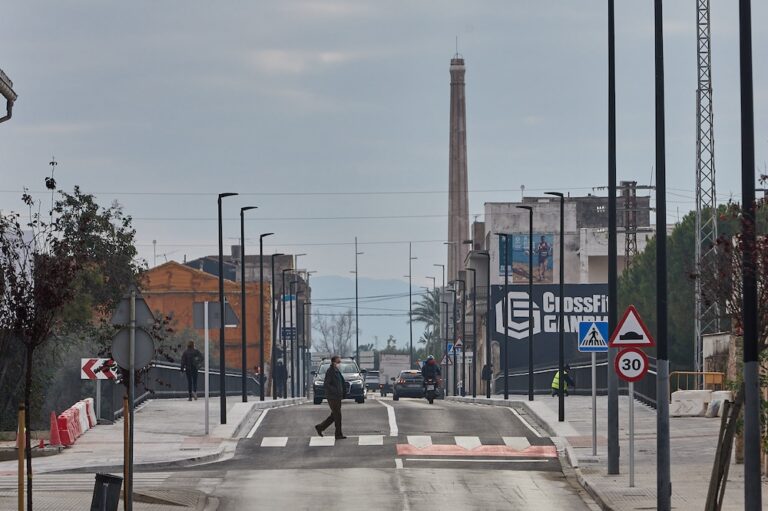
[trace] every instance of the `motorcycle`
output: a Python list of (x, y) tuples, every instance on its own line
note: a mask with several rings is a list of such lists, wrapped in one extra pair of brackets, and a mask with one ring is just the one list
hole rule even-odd
[(427, 378), (424, 380), (425, 392), (425, 396), (429, 403), (432, 404), (437, 395), (437, 390), (439, 385), (437, 380), (433, 378)]

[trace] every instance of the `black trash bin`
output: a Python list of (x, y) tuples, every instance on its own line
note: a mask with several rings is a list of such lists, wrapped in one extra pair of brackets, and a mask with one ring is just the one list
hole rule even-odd
[(97, 473), (95, 483), (90, 511), (117, 511), (118, 509), (123, 478), (109, 474)]

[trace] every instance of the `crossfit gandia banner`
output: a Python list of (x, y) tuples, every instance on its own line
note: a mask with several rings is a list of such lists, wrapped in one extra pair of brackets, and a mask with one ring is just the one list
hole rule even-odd
[[(503, 346), (505, 327), (507, 331), (509, 367), (511, 371), (528, 367), (529, 296), (527, 285), (511, 284), (508, 286), (507, 307), (507, 318), (504, 322), (503, 304), (504, 286), (492, 286), (492, 297), (491, 320), (493, 340)], [(576, 346), (580, 321), (607, 321), (608, 302), (607, 295), (607, 284), (565, 284), (563, 304), (564, 318), (564, 347), (566, 363), (579, 359), (588, 359), (589, 355), (579, 354)], [(538, 367), (556, 365), (558, 358), (558, 321), (560, 306), (559, 285), (533, 285), (533, 331), (534, 365)]]

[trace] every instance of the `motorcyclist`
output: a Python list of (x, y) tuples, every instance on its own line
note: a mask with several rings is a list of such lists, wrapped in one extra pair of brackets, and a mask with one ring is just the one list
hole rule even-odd
[(439, 382), (439, 377), (441, 376), (441, 372), (440, 367), (432, 355), (429, 355), (421, 371), (424, 380), (432, 379)]

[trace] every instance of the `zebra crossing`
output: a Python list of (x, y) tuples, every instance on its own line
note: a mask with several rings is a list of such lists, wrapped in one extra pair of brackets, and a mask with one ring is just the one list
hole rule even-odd
[[(92, 491), (94, 486), (95, 474), (49, 473), (43, 474), (34, 474), (33, 491), (53, 492), (58, 491)], [(138, 489), (159, 488), (163, 487), (172, 474), (168, 472), (136, 472), (134, 476), (134, 487)], [(15, 492), (18, 487), (18, 480), (15, 474), (14, 476), (0, 477), (0, 494), (7, 492)], [(115, 475), (123, 477), (121, 473)], [(174, 485), (179, 486), (175, 480)]]
[(458, 436), (404, 435), (396, 437), (381, 435), (359, 435), (340, 440), (330, 436), (321, 437), (315, 436), (307, 437), (263, 436), (257, 444), (260, 449), (272, 449), (306, 447), (313, 449), (375, 447), (394, 447), (397, 456), (448, 456), (521, 457), (552, 458), (558, 457), (556, 449), (548, 439), (529, 439), (523, 436), (502, 436), (498, 437)]

